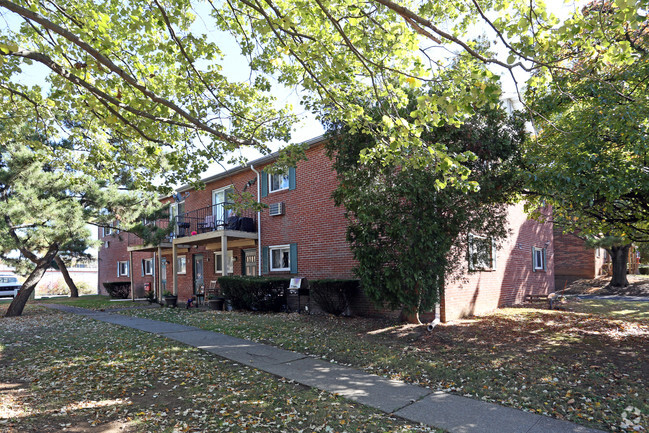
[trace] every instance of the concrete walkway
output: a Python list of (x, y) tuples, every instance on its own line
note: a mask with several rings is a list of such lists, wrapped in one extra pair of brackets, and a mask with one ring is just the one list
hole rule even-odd
[(413, 422), (422, 423), (456, 433), (596, 433), (601, 431), (584, 427), (573, 423), (473, 399), (454, 395), (384, 378), (355, 369), (320, 360), (298, 353), (189, 326), (61, 305), (48, 305), (48, 307), (71, 313), (87, 316), (97, 320), (156, 334), (207, 351), (224, 358), (315, 388), (338, 394), (352, 400)]

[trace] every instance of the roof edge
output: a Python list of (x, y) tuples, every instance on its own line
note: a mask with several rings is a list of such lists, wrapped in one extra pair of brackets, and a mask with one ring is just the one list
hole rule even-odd
[[(238, 166), (222, 172), (200, 179), (203, 183), (207, 184), (238, 173), (250, 169), (251, 166), (263, 165), (273, 161), (278, 157), (280, 150), (261, 157), (249, 162), (245, 165)], [(325, 135), (320, 135), (304, 141), (299, 144), (304, 145), (310, 148), (326, 140)], [(175, 192), (184, 192), (195, 189), (193, 185), (186, 184), (176, 189)], [(159, 198), (168, 198), (172, 195), (167, 195)]]

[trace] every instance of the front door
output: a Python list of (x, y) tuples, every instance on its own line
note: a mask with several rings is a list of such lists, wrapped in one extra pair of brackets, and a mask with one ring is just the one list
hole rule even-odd
[(160, 280), (161, 278), (161, 292), (158, 299), (162, 299), (162, 293), (163, 293), (168, 290), (167, 289), (167, 263), (165, 258), (164, 257), (161, 261)]
[(193, 282), (194, 280), (193, 293), (195, 294), (205, 292), (202, 288), (204, 283), (203, 262), (203, 254), (197, 254), (193, 256)]
[(251, 276), (257, 276), (257, 249), (247, 249), (243, 250), (244, 260), (244, 275)]

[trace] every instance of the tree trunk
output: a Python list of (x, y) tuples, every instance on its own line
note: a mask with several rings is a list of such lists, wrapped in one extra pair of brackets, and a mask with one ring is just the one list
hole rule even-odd
[(33, 292), (36, 286), (43, 276), (51, 264), (54, 255), (56, 255), (58, 251), (56, 249), (52, 249), (41, 259), (36, 263), (36, 267), (23, 284), (18, 294), (11, 303), (4, 317), (16, 317), (21, 315), (26, 304), (29, 298)]
[(611, 246), (608, 250), (611, 256), (612, 262), (612, 275), (610, 285), (616, 287), (625, 287), (629, 285), (627, 278), (627, 268), (628, 254), (631, 244), (619, 246)]
[(70, 290), (70, 298), (78, 298), (79, 294), (78, 289), (71, 277), (64, 262), (58, 254), (54, 259), (58, 267), (61, 272), (66, 283)]
[(412, 311), (404, 307), (401, 311), (400, 316), (399, 318), (401, 322), (403, 322), (411, 324), (423, 324), (420, 320), (418, 311)]

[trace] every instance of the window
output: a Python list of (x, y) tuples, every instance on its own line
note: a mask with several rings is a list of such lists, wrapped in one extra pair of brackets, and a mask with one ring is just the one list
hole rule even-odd
[(232, 200), (232, 196), (234, 193), (234, 187), (229, 186), (212, 191), (212, 213), (213, 219), (211, 224), (218, 225), (227, 223), (229, 217), (235, 213), (232, 210), (227, 208)]
[(496, 266), (496, 255), (495, 246), (491, 238), (477, 236), (469, 234), (468, 250), (469, 270), (476, 271), (495, 270)]
[(109, 241), (105, 241), (104, 244), (104, 248), (108, 248), (110, 247), (110, 243)]
[(153, 275), (153, 259), (151, 258), (149, 259), (143, 259), (142, 262), (142, 275)]
[(268, 178), (269, 192), (273, 192), (283, 190), (289, 188), (289, 173), (287, 172), (276, 174), (268, 174)]
[(188, 235), (187, 230), (189, 227), (189, 222), (187, 222), (185, 214), (185, 204), (184, 200), (179, 202), (171, 203), (169, 210), (169, 220), (171, 221), (175, 219), (176, 225), (174, 232), (172, 236), (176, 237), (180, 237)]
[[(215, 274), (223, 274), (222, 252), (215, 252)], [(233, 269), (233, 251), (229, 250), (227, 252), (227, 274), (233, 274), (234, 270)]]
[(177, 259), (177, 274), (186, 274), (186, 257), (184, 256), (178, 256)]
[(119, 277), (124, 276), (128, 277), (129, 275), (129, 262), (127, 261), (119, 261), (117, 265), (117, 276)]
[(110, 227), (103, 227), (103, 236), (107, 236), (112, 234), (112, 228)]
[(260, 178), (261, 182), (260, 188), (261, 197), (267, 197), (269, 193), (287, 190), (296, 190), (296, 167), (288, 167), (288, 169), (284, 172), (273, 174), (263, 171), (262, 170)]
[(532, 247), (533, 259), (533, 269), (536, 273), (537, 270), (546, 270), (546, 248), (540, 248)]
[(283, 246), (269, 247), (270, 257), (270, 271), (290, 271), (290, 248), (288, 244)]

